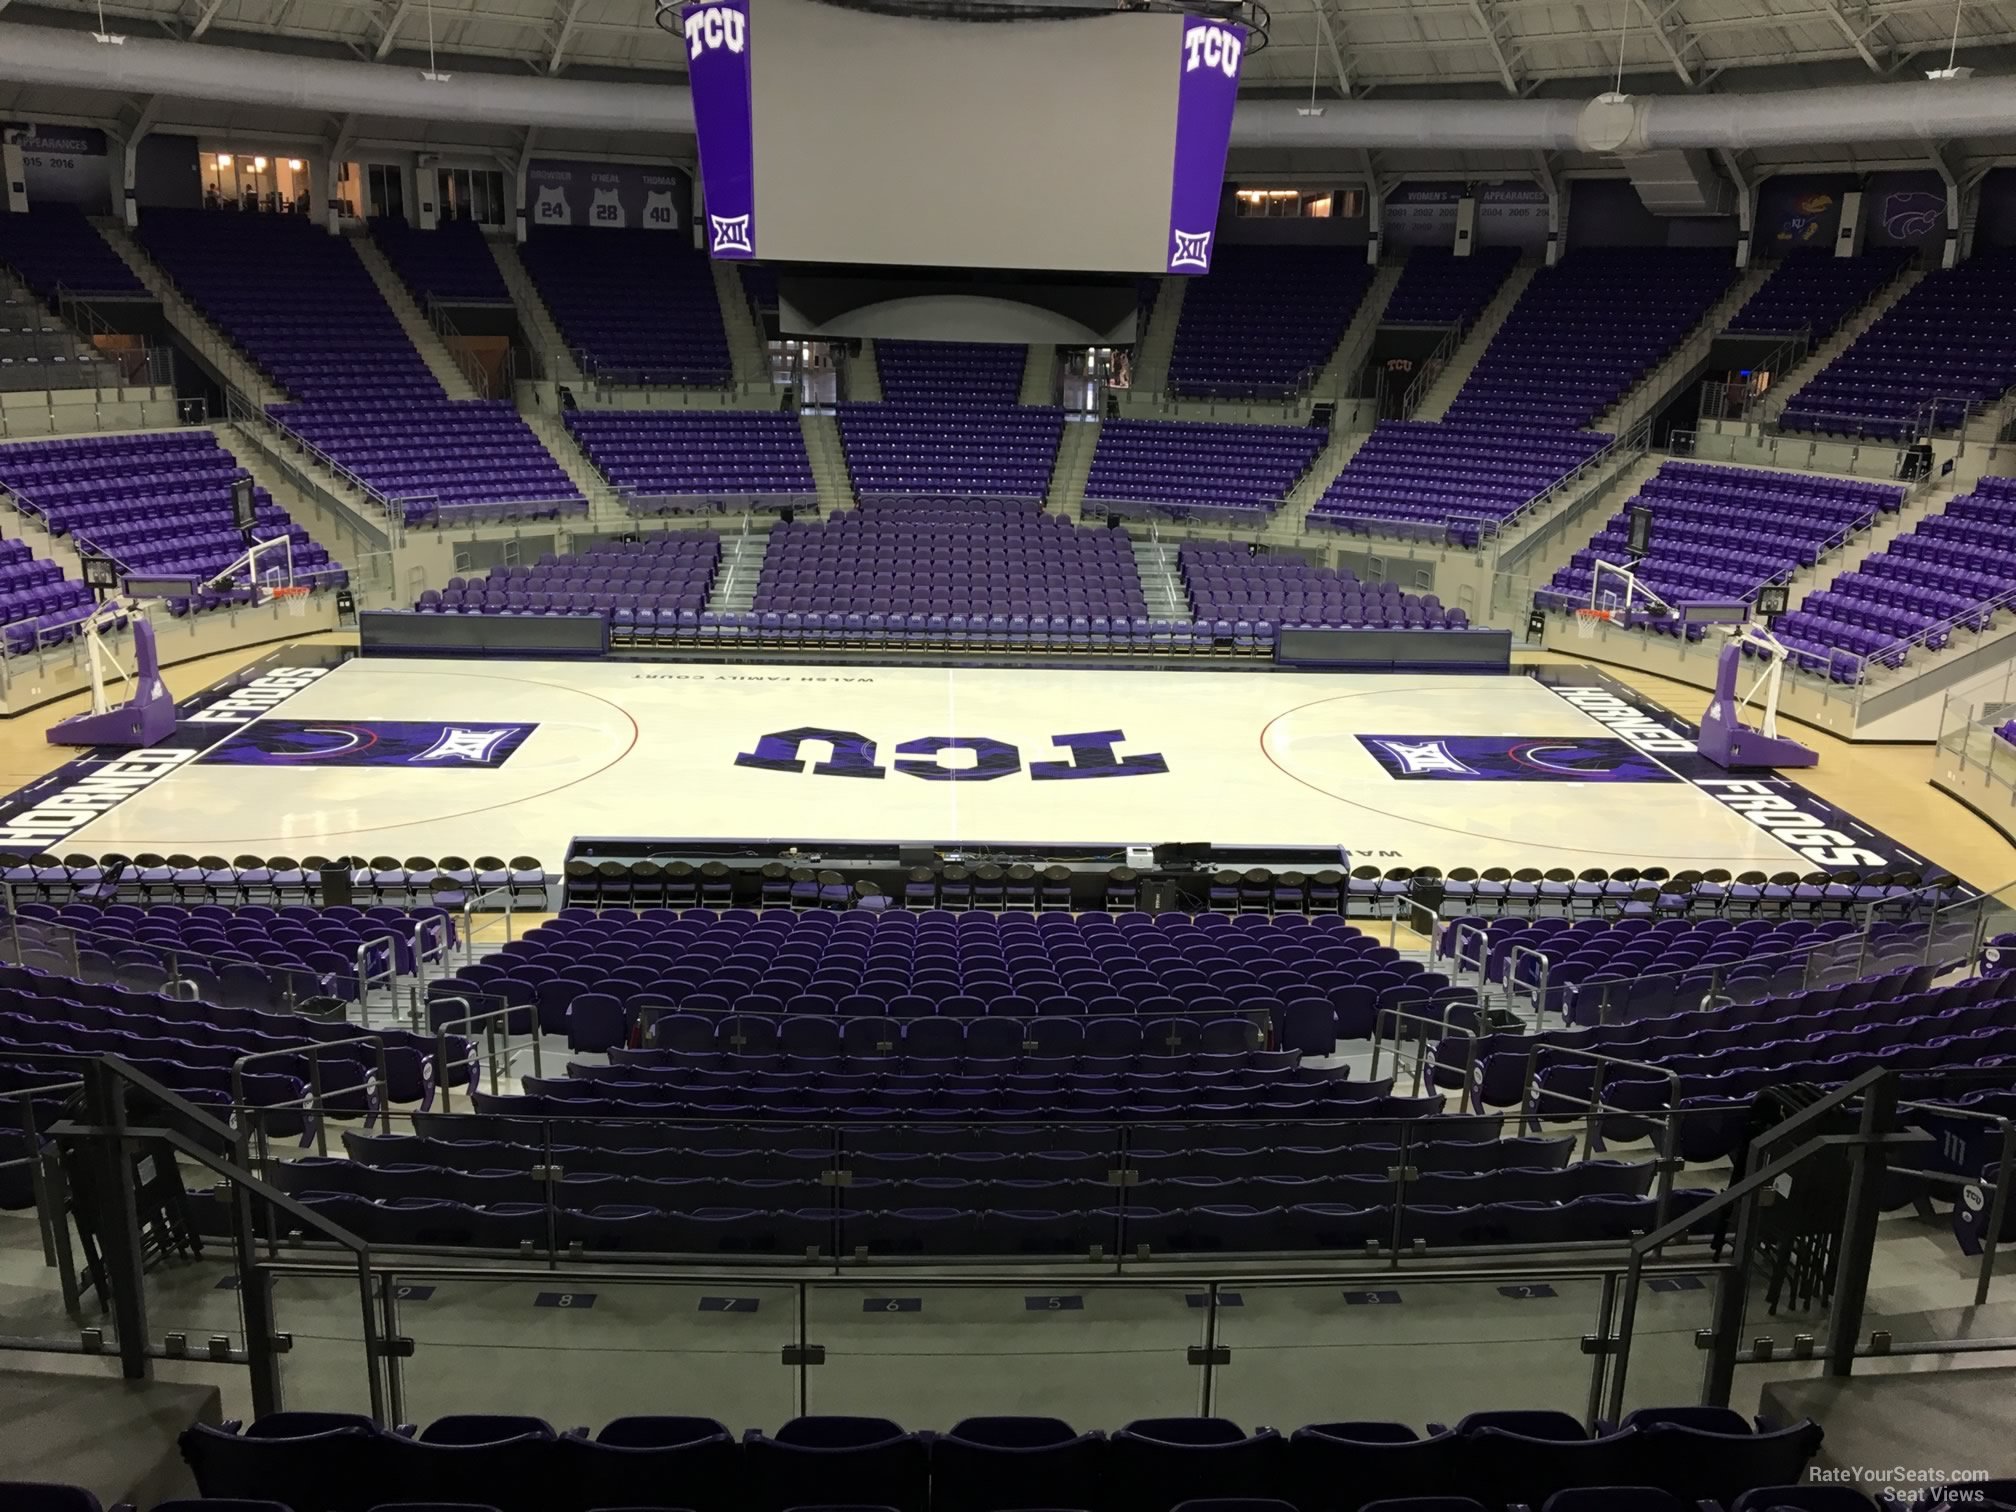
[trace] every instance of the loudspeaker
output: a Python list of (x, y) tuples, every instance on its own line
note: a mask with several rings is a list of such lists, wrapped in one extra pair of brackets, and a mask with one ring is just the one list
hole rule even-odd
[(353, 901), (352, 879), (350, 869), (346, 866), (331, 866), (319, 871), (319, 902), (321, 907), (350, 906)]
[(1152, 876), (1142, 879), (1139, 889), (1139, 907), (1149, 913), (1173, 911), (1178, 908), (1179, 902), (1177, 887), (1174, 879), (1164, 876)]
[(1109, 512), (1106, 518), (1106, 528), (1110, 530), (1117, 530), (1120, 525), (1120, 517), (1117, 513)]

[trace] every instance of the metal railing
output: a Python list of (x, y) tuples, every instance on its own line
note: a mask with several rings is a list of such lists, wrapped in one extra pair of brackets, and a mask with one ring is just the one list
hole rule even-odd
[[(1699, 416), (1702, 429), (1710, 423), (1762, 421), (1764, 406), (1781, 379), (1809, 356), (1813, 346), (1810, 323), (1791, 333), (1764, 333), (1730, 332), (1734, 335), (1775, 334), (1784, 336), (1780, 344), (1752, 364), (1748, 381), (1740, 384), (1703, 380)], [(1759, 388), (1760, 381), (1768, 381), (1771, 386)]]
[[(479, 397), (486, 399), (509, 399), (514, 395), (517, 378), (517, 351), (507, 344), (503, 360), (494, 374), (463, 343), (467, 338), (452, 319), (444, 302), (430, 296), (425, 299), (425, 315), (457, 369)], [(498, 308), (512, 308), (512, 302), (507, 300), (498, 303)], [(469, 304), (468, 300), (457, 300), (457, 304)]]

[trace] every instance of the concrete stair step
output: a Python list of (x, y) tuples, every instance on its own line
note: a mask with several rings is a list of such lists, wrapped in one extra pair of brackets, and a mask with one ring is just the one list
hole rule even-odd
[(466, 400), (478, 398), (478, 391), (380, 250), (366, 235), (350, 238), (350, 244), (409, 339), (449, 399)]
[(124, 225), (108, 217), (92, 217), (92, 222), (103, 238), (161, 302), (163, 313), (171, 326), (208, 364), (259, 407), (284, 401), (286, 396), (177, 288), (167, 274), (147, 256)]
[(1441, 420), (1539, 269), (1539, 263), (1522, 262), (1516, 265), (1492, 300), (1486, 306), (1423, 396), (1411, 419)]

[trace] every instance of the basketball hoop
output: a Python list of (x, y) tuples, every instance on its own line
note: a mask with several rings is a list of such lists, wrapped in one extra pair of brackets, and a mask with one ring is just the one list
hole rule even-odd
[(1606, 609), (1583, 608), (1574, 610), (1578, 639), (1592, 639), (1596, 634), (1599, 623), (1607, 623), (1614, 620), (1614, 612)]
[(307, 597), (312, 590), (306, 585), (281, 585), (271, 587), (266, 590), (268, 597), (275, 600), (288, 599), (299, 599)]

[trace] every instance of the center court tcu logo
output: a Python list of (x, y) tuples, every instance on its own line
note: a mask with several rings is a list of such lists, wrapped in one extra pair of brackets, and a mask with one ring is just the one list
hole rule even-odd
[(710, 214), (711, 249), (714, 254), (730, 251), (754, 255), (750, 237), (750, 215), (724, 216)]
[[(812, 763), (813, 775), (881, 780), (889, 770), (876, 762), (876, 742), (859, 732), (803, 726), (761, 735), (754, 751), (737, 754), (736, 766), (786, 773), (804, 772), (806, 765), (800, 751), (807, 742), (830, 746), (830, 758)], [(894, 749), (905, 758), (891, 763), (897, 773), (929, 781), (991, 781), (1022, 770), (1021, 754), (1015, 745), (987, 736), (950, 737), (928, 736), (902, 742)], [(1113, 748), (1125, 740), (1124, 730), (1110, 730), (1052, 736), (1049, 743), (1070, 750), (1070, 761), (1031, 761), (1027, 767), (1031, 780), (1081, 780), (1168, 773), (1168, 765), (1158, 752), (1119, 756)], [(966, 750), (974, 753), (970, 765), (948, 766), (940, 761), (942, 751)]]
[(1187, 267), (1208, 271), (1210, 244), (1213, 231), (1193, 232), (1171, 230), (1176, 245), (1169, 264), (1171, 269)]

